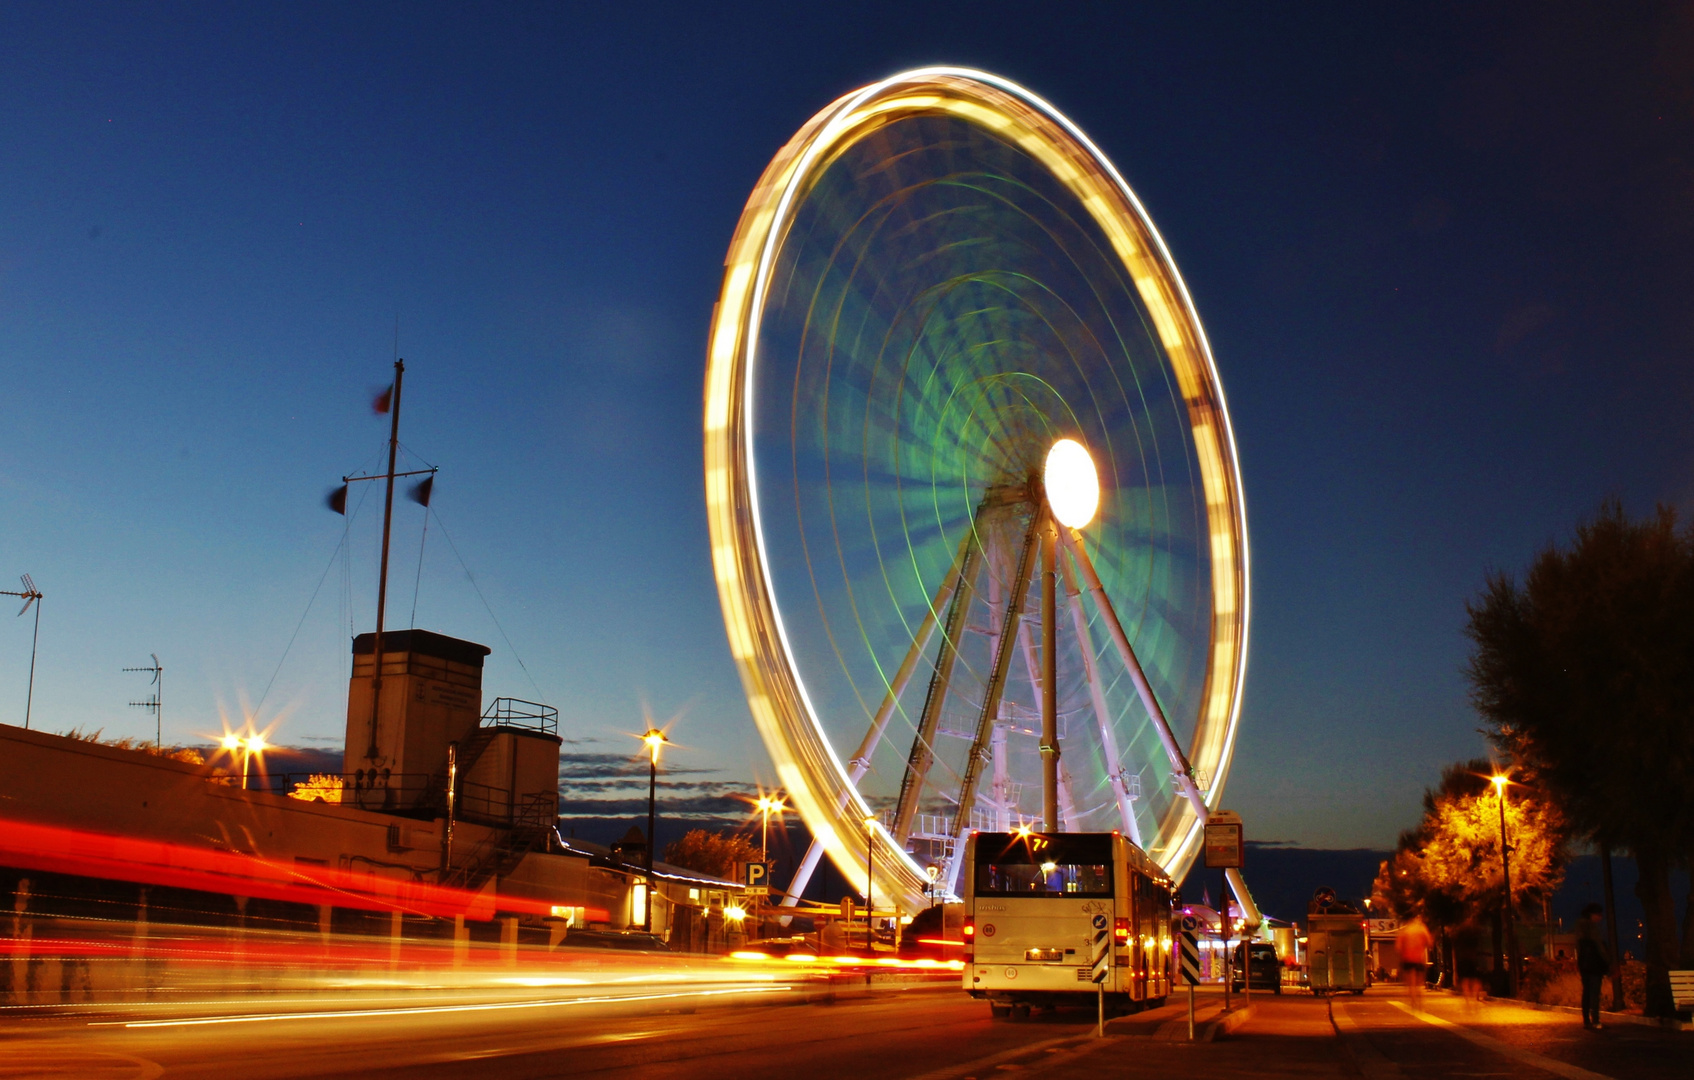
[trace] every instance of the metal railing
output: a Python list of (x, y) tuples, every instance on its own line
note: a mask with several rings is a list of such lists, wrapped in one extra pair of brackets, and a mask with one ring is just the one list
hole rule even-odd
[(502, 697), (494, 699), (481, 718), (484, 726), (503, 726), (538, 731), (547, 734), (557, 734), (558, 724), (558, 710), (552, 706), (520, 699)]

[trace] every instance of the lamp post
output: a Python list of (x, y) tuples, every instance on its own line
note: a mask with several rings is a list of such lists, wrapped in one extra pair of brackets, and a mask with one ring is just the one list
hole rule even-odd
[(768, 826), (770, 814), (774, 812), (779, 814), (786, 809), (781, 798), (774, 796), (766, 796), (761, 794), (756, 801), (755, 808), (762, 814), (761, 851), (762, 861), (768, 862)]
[(251, 756), (256, 753), (261, 753), (269, 747), (262, 735), (255, 735), (245, 738), (227, 733), (219, 742), (223, 749), (233, 752), (237, 750), (241, 750), (243, 763), (242, 782), (243, 791), (248, 788)]
[(1518, 982), (1518, 971), (1519, 959), (1517, 954), (1509, 859), (1510, 844), (1508, 840), (1505, 811), (1506, 788), (1510, 781), (1506, 775), (1497, 774), (1491, 777), (1491, 782), (1495, 787), (1499, 801), (1500, 838), (1503, 874), (1503, 941), (1507, 954), (1507, 996), (1515, 998)]
[(656, 774), (660, 748), (668, 741), (663, 732), (656, 729), (649, 729), (641, 738), (649, 753), (650, 774), (647, 841), (645, 848), (645, 861), (646, 879), (644, 891), (643, 931), (651, 934), (652, 927), (653, 865), (654, 861), (656, 802)]
[(874, 816), (867, 816), (863, 821), (867, 834), (867, 880), (866, 903), (867, 927), (867, 950), (874, 950), (874, 929), (873, 876), (875, 835), (874, 828), (878, 819)]

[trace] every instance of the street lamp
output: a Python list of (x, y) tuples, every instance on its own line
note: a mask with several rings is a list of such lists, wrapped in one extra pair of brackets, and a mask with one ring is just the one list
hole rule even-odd
[(663, 732), (657, 729), (650, 729), (640, 737), (648, 751), (650, 762), (650, 775), (647, 840), (645, 851), (646, 887), (644, 891), (644, 903), (643, 930), (651, 934), (652, 920), (653, 868), (655, 839), (654, 835), (656, 810), (656, 774), (660, 748), (668, 742)]
[(875, 833), (874, 828), (878, 820), (875, 816), (866, 816), (863, 821), (867, 834), (867, 880), (866, 903), (867, 925), (867, 950), (874, 950), (874, 927), (873, 878)]
[(1519, 958), (1517, 954), (1509, 859), (1510, 846), (1508, 841), (1505, 811), (1507, 785), (1511, 782), (1506, 775), (1496, 774), (1490, 778), (1499, 799), (1500, 840), (1503, 874), (1503, 939), (1507, 954), (1507, 997), (1516, 997)]
[(768, 826), (770, 814), (774, 812), (780, 815), (786, 808), (782, 798), (775, 796), (766, 796), (761, 794), (755, 802), (755, 807), (763, 816), (761, 839), (761, 853), (762, 861), (768, 862)]
[(261, 754), (269, 747), (262, 735), (255, 735), (245, 738), (232, 734), (225, 734), (220, 741), (221, 748), (231, 752), (241, 750), (243, 763), (242, 784), (243, 790), (248, 789), (250, 760), (253, 754)]

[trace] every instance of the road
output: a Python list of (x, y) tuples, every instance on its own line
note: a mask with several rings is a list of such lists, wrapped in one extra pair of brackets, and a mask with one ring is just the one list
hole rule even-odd
[(359, 996), (174, 1003), (164, 1008), (91, 1006), (79, 1011), (0, 1019), (0, 1076), (89, 1078), (215, 1077), (254, 1080), (275, 1077), (511, 1078), (622, 1077), (746, 1080), (763, 1074), (814, 1080), (844, 1077), (898, 1080), (978, 1080), (1014, 1072), (1056, 1077), (1365, 1077), (1369, 1080), (1451, 1080), (1462, 1077), (1586, 1080), (1687, 1080), (1694, 1057), (1694, 1035), (1618, 1023), (1597, 1034), (1583, 1031), (1575, 1016), (1493, 1004), (1470, 1007), (1448, 995), (1429, 995), (1419, 1013), (1395, 989), (1329, 1002), (1301, 994), (1257, 997), (1245, 1023), (1209, 1043), (1188, 1044), (1180, 1007), (1113, 1021), (1107, 1039), (1096, 1039), (1088, 1010), (1041, 1014), (1026, 1020), (991, 1020), (985, 1006), (943, 986), (897, 983), (823, 997), (816, 985), (774, 981), (761, 985), (691, 981), (570, 992), (557, 986), (506, 992), (415, 992), (400, 1000)]

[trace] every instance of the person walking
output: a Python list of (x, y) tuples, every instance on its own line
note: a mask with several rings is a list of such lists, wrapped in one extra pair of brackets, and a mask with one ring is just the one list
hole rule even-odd
[(1602, 906), (1596, 902), (1583, 907), (1577, 929), (1577, 965), (1581, 983), (1581, 1008), (1584, 1027), (1589, 1030), (1601, 1030), (1600, 1013), (1600, 993), (1602, 982), (1611, 969), (1611, 961), (1603, 941), (1601, 931)]
[(1412, 1007), (1421, 1012), (1423, 991), (1426, 983), (1429, 951), (1433, 943), (1432, 934), (1420, 916), (1414, 916), (1412, 920), (1400, 929), (1397, 940), (1401, 976), (1405, 982), (1411, 997)]

